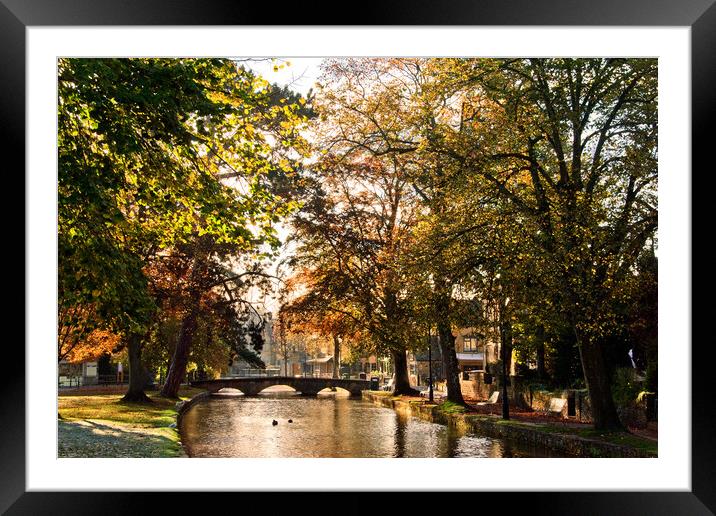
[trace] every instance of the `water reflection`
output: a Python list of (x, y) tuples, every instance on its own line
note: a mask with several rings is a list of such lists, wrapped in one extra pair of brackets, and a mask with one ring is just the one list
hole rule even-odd
[[(256, 397), (229, 395), (213, 396), (194, 405), (184, 416), (181, 429), (182, 440), (191, 457), (396, 457), (515, 457), (548, 456), (544, 450), (531, 449), (498, 439), (462, 434), (455, 429), (423, 421), (399, 412), (354, 399), (339, 393), (326, 393), (313, 398), (297, 396), (294, 392), (269, 392)], [(272, 426), (272, 420), (278, 421), (278, 425)]]
[(399, 412), (395, 412), (395, 426), (394, 437), (395, 441), (393, 457), (406, 457), (406, 435), (408, 427), (408, 417)]

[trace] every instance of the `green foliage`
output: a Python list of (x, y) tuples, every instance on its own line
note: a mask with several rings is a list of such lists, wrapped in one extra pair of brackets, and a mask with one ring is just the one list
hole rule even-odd
[(617, 368), (614, 375), (612, 392), (615, 403), (620, 406), (626, 406), (632, 404), (636, 401), (643, 389), (642, 382), (637, 379), (633, 369), (625, 368)]
[(646, 396), (655, 394), (654, 392), (646, 391), (641, 391), (637, 396), (635, 402), (639, 403), (643, 402)]
[[(657, 236), (657, 62), (653, 59), (509, 59), (354, 58), (326, 60), (320, 90), (305, 99), (285, 88), (273, 86), (228, 59), (61, 59), (59, 63), (59, 279), (60, 325), (71, 339), (97, 326), (125, 334), (166, 322), (198, 320), (192, 364), (215, 373), (227, 351), (253, 359), (261, 346), (260, 318), (245, 299), (246, 292), (267, 287), (258, 281), (279, 246), (275, 225), (291, 215), (295, 253), (287, 263), (296, 273), (289, 283), (296, 295), (285, 307), (299, 331), (341, 336), (353, 355), (421, 348), (428, 330), (438, 326), (445, 341), (455, 327), (472, 327), (485, 339), (516, 349), (518, 361), (541, 364), (553, 387), (595, 385), (625, 363), (630, 348), (651, 392), (656, 390), (658, 290)], [(601, 415), (613, 412), (612, 397), (619, 403), (634, 401), (636, 387), (618, 370), (612, 392), (589, 392)], [(300, 134), (308, 118), (317, 153), (304, 171), (301, 161), (311, 150)], [(162, 351), (148, 350), (147, 357), (160, 364), (170, 357), (173, 337), (162, 337)]]
[[(94, 323), (125, 333), (145, 331), (157, 307), (148, 285), (146, 268), (154, 258), (177, 245), (188, 244), (203, 236), (222, 247), (221, 253), (259, 253), (264, 243), (269, 249), (278, 247), (274, 224), (298, 206), (289, 196), (277, 194), (276, 185), (297, 174), (297, 160), (307, 149), (298, 132), (303, 119), (298, 102), (276, 103), (276, 94), (265, 81), (227, 59), (70, 59), (58, 60), (58, 155), (59, 165), (58, 198), (59, 299), (61, 313), (77, 306), (93, 306)], [(74, 323), (61, 318), (61, 325)]]
[[(522, 358), (530, 359), (544, 345), (548, 368), (556, 383), (567, 387), (583, 375), (592, 387), (623, 359), (625, 339), (654, 330), (655, 313), (645, 309), (653, 300), (638, 299), (636, 284), (649, 282), (636, 266), (642, 251), (654, 240), (657, 223), (657, 62), (652, 59), (443, 59), (411, 58), (330, 60), (325, 67), (325, 86), (317, 95), (319, 118), (330, 127), (324, 131), (332, 153), (394, 161), (393, 176), (405, 181), (417, 195), (409, 201), (415, 210), (408, 238), (393, 261), (402, 262), (402, 290), (413, 317), (423, 325), (440, 323), (444, 337), (451, 326), (471, 323), (509, 345), (513, 340)], [(604, 406), (597, 412), (614, 421), (609, 390), (592, 394), (593, 402)], [(338, 227), (354, 227), (346, 219)]]
[(542, 383), (530, 383), (528, 387), (531, 391), (535, 392), (542, 391), (548, 392), (552, 389), (550, 389), (550, 385)]
[(646, 371), (646, 376), (645, 385), (648, 390), (654, 392), (658, 392), (658, 362), (656, 359), (652, 359), (648, 364)]

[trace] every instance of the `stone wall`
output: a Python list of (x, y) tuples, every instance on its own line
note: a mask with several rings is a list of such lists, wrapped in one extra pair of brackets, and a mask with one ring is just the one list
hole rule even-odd
[[(586, 389), (569, 389), (553, 391), (536, 390), (530, 385), (517, 378), (511, 377), (511, 383), (508, 387), (508, 395), (511, 401), (517, 405), (536, 411), (555, 414), (559, 413), (563, 418), (586, 423), (592, 423), (592, 416), (590, 400)], [(642, 428), (646, 427), (648, 421), (653, 421), (657, 420), (656, 400), (654, 395), (647, 395), (643, 399), (626, 406), (617, 407), (618, 414), (623, 425), (631, 427)], [(488, 399), (492, 392), (499, 389), (499, 384), (496, 378), (489, 384), (484, 384), (484, 372), (470, 372), (468, 381), (461, 378), (460, 384), (463, 395), (468, 398), (484, 400)]]
[(537, 390), (528, 384), (520, 382), (518, 378), (508, 389), (510, 397), (514, 403), (537, 412), (542, 412), (554, 414), (560, 414), (564, 418), (586, 423), (592, 423), (591, 407), (587, 391), (572, 389), (552, 391), (542, 390)]
[(491, 394), (496, 388), (496, 384), (493, 377), (493, 381), (490, 385), (485, 383), (485, 373), (480, 371), (475, 372), (469, 372), (467, 380), (463, 379), (463, 375), (460, 376), (460, 385), (463, 396), (473, 399), (485, 400), (489, 398)]
[(649, 394), (625, 406), (617, 406), (617, 412), (623, 425), (636, 428), (646, 428), (649, 421), (657, 421), (656, 398), (654, 394)]
[(582, 437), (575, 435), (541, 430), (538, 426), (511, 421), (505, 421), (482, 415), (466, 415), (458, 413), (447, 413), (440, 410), (437, 405), (415, 402), (407, 402), (394, 397), (387, 393), (363, 390), (362, 397), (379, 405), (407, 412), (411, 415), (432, 422), (452, 426), (469, 433), (513, 440), (545, 449), (551, 449), (568, 456), (581, 457), (657, 457), (654, 453), (631, 447)]
[[(586, 389), (579, 390), (545, 391), (537, 391), (528, 389), (521, 389), (519, 396), (524, 400), (525, 405), (536, 411), (543, 412), (552, 412), (551, 408), (555, 406), (554, 399), (562, 399), (567, 400), (562, 409), (561, 413), (562, 417), (586, 423), (592, 423), (592, 416), (590, 400)], [(651, 400), (646, 396), (644, 399), (632, 403), (627, 406), (618, 406), (617, 411), (622, 424), (629, 427), (643, 428), (647, 426), (648, 412), (654, 412), (652, 419), (656, 419), (655, 411), (648, 411), (648, 404)]]

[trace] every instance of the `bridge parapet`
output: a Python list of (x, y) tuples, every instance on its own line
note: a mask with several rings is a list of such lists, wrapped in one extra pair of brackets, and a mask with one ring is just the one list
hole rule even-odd
[(191, 382), (192, 386), (206, 389), (214, 394), (223, 388), (231, 388), (240, 390), (246, 395), (256, 395), (266, 388), (277, 385), (285, 385), (293, 388), (304, 395), (315, 395), (325, 388), (338, 387), (347, 390), (354, 396), (360, 395), (361, 391), (369, 388), (370, 380), (341, 379), (333, 378), (291, 377), (270, 377), (229, 378), (222, 378), (214, 380), (204, 380)]

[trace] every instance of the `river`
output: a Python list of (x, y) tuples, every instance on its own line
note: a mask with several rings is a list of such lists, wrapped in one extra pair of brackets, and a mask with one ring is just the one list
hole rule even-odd
[(248, 458), (325, 457), (359, 458), (368, 457), (536, 457), (557, 456), (547, 450), (540, 450), (501, 439), (462, 434), (456, 429), (429, 422), (362, 400), (334, 394), (321, 394), (317, 397), (304, 397), (285, 393), (276, 392), (253, 397), (238, 395), (215, 395), (196, 402), (183, 416), (180, 429), (182, 442), (189, 457), (244, 457)]

